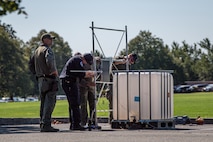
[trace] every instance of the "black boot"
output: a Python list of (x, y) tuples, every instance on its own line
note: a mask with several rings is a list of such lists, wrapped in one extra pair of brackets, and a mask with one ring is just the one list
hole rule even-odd
[(58, 132), (60, 130), (58, 129), (54, 128), (50, 125), (42, 125), (41, 128), (40, 132)]
[(81, 131), (85, 130), (85, 128), (78, 124), (79, 125), (73, 125), (71, 130), (83, 130)]

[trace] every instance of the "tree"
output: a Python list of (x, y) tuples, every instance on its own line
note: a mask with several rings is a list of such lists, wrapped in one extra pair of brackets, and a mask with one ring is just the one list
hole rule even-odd
[(184, 71), (182, 64), (182, 57), (181, 53), (182, 54), (178, 43), (174, 42), (173, 41), (171, 53), (172, 57), (173, 57), (174, 63), (176, 66), (175, 71), (174, 69), (174, 74), (175, 84), (181, 84), (185, 82), (185, 77), (186, 79)]
[(169, 70), (174, 69), (172, 57), (171, 57), (169, 48), (163, 44), (163, 40), (152, 35), (151, 32), (147, 31), (140, 31), (139, 35), (137, 36), (129, 42), (129, 53), (134, 52), (138, 54), (138, 60), (136, 65), (135, 63), (134, 69), (141, 70), (146, 69)]
[(5, 23), (1, 23), (1, 19), (0, 21), (0, 29), (3, 30), (8, 33), (9, 37), (12, 38), (16, 38), (16, 34), (15, 36), (16, 31), (14, 30), (13, 29), (11, 25)]
[(27, 16), (26, 10), (25, 12), (24, 10), (25, 8), (20, 6), (21, 0), (0, 0), (0, 8), (1, 6), (0, 11), (0, 16), (4, 16), (8, 14), (9, 13), (18, 12), (18, 14), (23, 14)]
[[(9, 13), (18, 12), (17, 14), (24, 14), (27, 18), (28, 13), (27, 15), (26, 11), (24, 11), (25, 8), (24, 7), (20, 7), (21, 0), (0, 0), (0, 18), (1, 16), (5, 16)], [(16, 31), (14, 30), (13, 29), (11, 25), (9, 24), (3, 23), (0, 19), (0, 28), (2, 28), (8, 33), (9, 33), (10, 38), (16, 38), (16, 34), (15, 36)]]
[(213, 67), (213, 46), (208, 38), (206, 38), (201, 41), (197, 44), (200, 46), (203, 51), (201, 55), (200, 60), (197, 61), (195, 71), (197, 73), (200, 80), (207, 80), (205, 81), (213, 80), (213, 71), (212, 73)]
[(23, 52), (22, 48), (19, 48), (23, 45), (21, 45), (22, 41), (17, 39), (11, 39), (9, 35), (5, 30), (1, 28), (0, 31), (0, 44), (1, 42), (0, 51), (0, 94), (4, 96), (11, 96), (16, 95), (20, 96), (26, 93), (29, 86), (27, 82), (30, 81), (27, 79), (29, 79), (25, 73), (27, 68), (26, 67), (26, 60), (24, 59)]
[[(23, 52), (21, 48), (20, 48), (22, 41), (18, 39), (16, 39), (15, 33), (16, 33), (11, 26), (11, 25), (4, 23), (0, 20), (0, 41), (1, 45), (0, 50), (0, 90), (1, 95), (10, 95), (12, 99), (14, 95), (18, 94), (16, 95), (25, 94), (26, 92), (28, 87), (29, 87), (27, 83), (29, 78), (27, 78), (25, 73), (26, 69), (26, 62), (24, 62), (23, 56)], [(3, 16), (7, 15), (8, 13), (19, 12), (16, 14), (23, 14), (27, 17), (27, 13), (24, 11), (24, 7), (20, 7), (21, 0), (0, 0), (0, 17)], [(24, 83), (19, 83), (22, 82)]]

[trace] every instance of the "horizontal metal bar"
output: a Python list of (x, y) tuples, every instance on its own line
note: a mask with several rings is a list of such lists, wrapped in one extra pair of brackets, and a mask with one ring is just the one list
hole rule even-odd
[(139, 72), (163, 72), (174, 73), (174, 70), (156, 70), (152, 69), (154, 70), (151, 69), (149, 70), (113, 70), (113, 72), (136, 72), (134, 73)]
[(125, 32), (125, 30), (114, 29), (108, 28), (95, 27), (91, 27), (89, 28), (98, 29), (107, 30), (118, 31)]
[[(70, 72), (77, 72), (78, 73), (78, 72), (86, 72), (90, 70), (70, 70)], [(95, 73), (102, 73), (103, 71), (92, 71), (92, 72), (95, 72)], [(91, 71), (91, 70), (90, 71)]]
[(109, 82), (101, 81), (96, 81), (97, 84), (104, 84), (102, 83), (109, 84), (113, 84), (113, 82)]

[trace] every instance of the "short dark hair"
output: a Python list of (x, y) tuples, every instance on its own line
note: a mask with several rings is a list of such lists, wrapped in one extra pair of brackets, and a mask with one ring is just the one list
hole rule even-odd
[(82, 55), (80, 52), (76, 52), (74, 55), (74, 56), (81, 55)]
[(88, 53), (85, 53), (83, 56), (86, 61), (89, 65), (92, 65), (93, 63), (93, 58), (92, 54)]
[(135, 63), (137, 59), (137, 54), (133, 53), (132, 52), (132, 56)]

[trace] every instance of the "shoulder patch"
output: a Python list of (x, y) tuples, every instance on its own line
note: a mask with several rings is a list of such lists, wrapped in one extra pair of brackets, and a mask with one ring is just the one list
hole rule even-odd
[(82, 68), (83, 66), (83, 62), (81, 60), (80, 65)]

